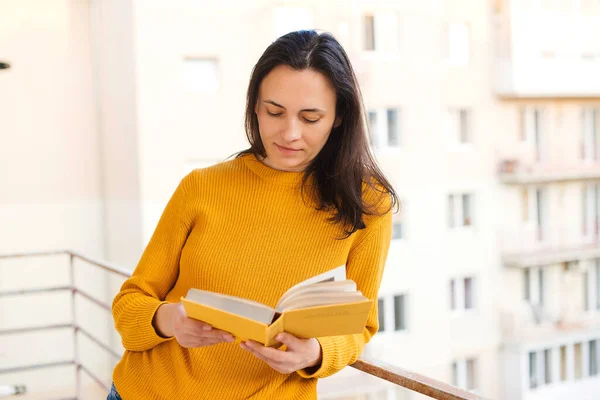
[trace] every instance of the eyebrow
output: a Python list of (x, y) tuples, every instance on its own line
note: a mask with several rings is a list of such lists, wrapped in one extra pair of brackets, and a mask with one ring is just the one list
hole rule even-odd
[[(301, 112), (316, 112), (325, 113), (325, 111), (321, 109), (317, 108), (312, 108), (308, 109), (302, 109)], [(285, 107), (279, 104), (274, 101), (269, 99), (270, 100), (263, 100), (264, 103), (272, 104), (273, 105), (280, 108), (285, 109)]]

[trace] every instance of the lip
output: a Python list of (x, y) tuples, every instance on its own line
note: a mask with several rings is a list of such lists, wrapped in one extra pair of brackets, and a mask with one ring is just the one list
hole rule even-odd
[(301, 150), (299, 149), (293, 149), (289, 148), (279, 145), (276, 143), (274, 143), (277, 148), (282, 151), (287, 152), (297, 152)]

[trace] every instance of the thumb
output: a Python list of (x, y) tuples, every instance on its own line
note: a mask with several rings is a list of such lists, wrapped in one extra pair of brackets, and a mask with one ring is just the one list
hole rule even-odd
[(296, 347), (297, 349), (301, 343), (301, 339), (298, 338), (288, 333), (284, 332), (281, 333), (276, 336), (276, 340), (277, 340), (286, 345), (286, 348), (293, 351)]

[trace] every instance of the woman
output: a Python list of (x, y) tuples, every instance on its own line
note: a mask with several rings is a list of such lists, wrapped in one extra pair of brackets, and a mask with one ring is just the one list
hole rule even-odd
[(245, 127), (251, 147), (232, 160), (204, 169), (195, 170), (183, 179), (170, 200), (131, 278), (126, 281), (113, 302), (113, 315), (126, 351), (113, 373), (114, 386), (109, 399), (315, 399), (317, 378), (327, 377), (355, 361), (378, 327), (376, 306), (372, 310), (362, 334), (302, 339), (283, 332), (278, 339), (287, 346), (275, 350), (252, 342), (236, 344), (232, 335), (187, 317), (179, 300), (192, 287), (246, 298), (274, 306), (281, 295), (294, 284), (345, 263), (348, 279), (353, 279), (364, 295), (376, 300), (391, 236), (391, 210), (397, 202), (395, 193), (370, 155), (359, 88), (347, 55), (332, 35), (303, 30), (285, 35), (269, 46), (254, 68), (248, 89)]

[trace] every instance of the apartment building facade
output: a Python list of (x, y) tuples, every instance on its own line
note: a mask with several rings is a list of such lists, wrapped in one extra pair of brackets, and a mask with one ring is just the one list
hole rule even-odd
[[(133, 268), (177, 182), (191, 169), (211, 165), (246, 147), (243, 125), (245, 90), (252, 67), (271, 40), (292, 30), (314, 28), (332, 32), (347, 50), (361, 84), (373, 151), (402, 198), (402, 211), (394, 217), (393, 237), (379, 300), (380, 330), (364, 353), (493, 398), (516, 400), (587, 398), (600, 391), (600, 247), (598, 243), (600, 156), (600, 68), (600, 5), (592, 1), (477, 1), (473, 0), (383, 1), (259, 1), (251, 2), (127, 1), (106, 0), (37, 2), (20, 0), (6, 3), (3, 39), (12, 70), (0, 73), (0, 84), (27, 103), (0, 103), (11, 111), (0, 125), (1, 130), (28, 133), (9, 138), (12, 145), (28, 157), (4, 158), (20, 168), (4, 187), (9, 200), (2, 206), (12, 222), (0, 230), (6, 251), (61, 247), (74, 247)], [(319, 383), (323, 399), (419, 399), (419, 395), (391, 387), (349, 369)], [(37, 185), (26, 191), (19, 182), (26, 178), (36, 182), (41, 165), (22, 164), (22, 159), (49, 159), (48, 146), (65, 161), (47, 166), (43, 173), (48, 186), (42, 199)], [(31, 238), (21, 221), (32, 222), (33, 214), (53, 225), (66, 215), (70, 226), (58, 235), (48, 228)], [(99, 279), (98, 286), (109, 299), (119, 286)], [(65, 93), (62, 107), (50, 94)], [(118, 347), (118, 337), (109, 333), (106, 338)], [(5, 283), (15, 273), (1, 270)], [(44, 60), (51, 62), (44, 68), (33, 68)], [(43, 135), (48, 126), (54, 140)], [(32, 139), (47, 146), (31, 146)], [(25, 85), (33, 75), (36, 85)], [(571, 32), (567, 39), (556, 32)], [(27, 120), (28, 113), (42, 117)]]

